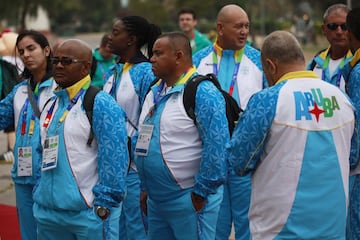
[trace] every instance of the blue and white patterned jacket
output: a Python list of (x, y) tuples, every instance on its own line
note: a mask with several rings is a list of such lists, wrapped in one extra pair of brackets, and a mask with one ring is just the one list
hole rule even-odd
[(229, 162), (237, 174), (242, 175), (252, 172), (252, 191), (249, 215), (252, 238), (264, 240), (271, 239), (345, 239), (345, 230), (348, 199), (348, 183), (350, 167), (354, 169), (358, 160), (358, 135), (355, 127), (355, 111), (348, 97), (338, 88), (319, 79), (316, 74), (310, 71), (287, 73), (274, 86), (255, 94), (250, 100), (246, 110), (240, 118), (232, 136), (229, 157)]
[[(40, 205), (51, 209), (77, 211), (86, 209), (98, 205), (109, 208), (118, 207), (124, 196), (126, 188), (125, 178), (127, 173), (128, 163), (127, 136), (125, 126), (125, 114), (111, 96), (101, 90), (94, 99), (93, 116), (93, 130), (95, 137), (91, 145), (87, 145), (90, 129), (90, 124), (82, 104), (84, 92), (68, 113), (64, 121), (59, 121), (69, 105), (71, 99), (82, 89), (86, 89), (90, 84), (90, 77), (88, 76), (67, 89), (55, 89), (55, 97), (47, 104), (40, 118), (41, 134), (41, 141), (43, 146), (46, 137), (59, 136), (57, 167), (41, 172), (41, 178), (34, 192), (34, 202)], [(49, 110), (54, 103), (54, 110), (48, 128), (43, 125)]]
[[(36, 184), (36, 179), (38, 179), (40, 174), (39, 170), (40, 168), (41, 160), (40, 151), (41, 153), (40, 134), (39, 119), (33, 115), (34, 112), (28, 98), (28, 89), (27, 85), (29, 80), (25, 80), (15, 86), (13, 90), (0, 102), (0, 129), (4, 129), (15, 122), (16, 139), (14, 147), (14, 157), (15, 157), (11, 174), (13, 181), (19, 184)], [(17, 150), (22, 147), (31, 147), (32, 161), (32, 176), (18, 176), (18, 157)], [(40, 111), (43, 109), (44, 105), (53, 95), (53, 90), (56, 86), (56, 82), (51, 78), (41, 82), (37, 88), (38, 96), (37, 103)], [(34, 122), (33, 134), (29, 133), (31, 118)], [(24, 121), (25, 131), (22, 135), (21, 129)]]
[(183, 89), (188, 78), (183, 79), (164, 94), (160, 101), (154, 106), (154, 97), (162, 84), (155, 84), (147, 96), (140, 117), (140, 123), (154, 126), (150, 142), (149, 152), (147, 156), (136, 156), (135, 160), (143, 186), (153, 200), (165, 201), (176, 198), (190, 189), (201, 196), (206, 197), (210, 194), (215, 194), (219, 186), (224, 183), (227, 173), (227, 169), (225, 145), (229, 140), (229, 136), (226, 115), (224, 99), (213, 83), (206, 81), (201, 82), (197, 89), (195, 104), (196, 126), (192, 119), (188, 117), (183, 104)]

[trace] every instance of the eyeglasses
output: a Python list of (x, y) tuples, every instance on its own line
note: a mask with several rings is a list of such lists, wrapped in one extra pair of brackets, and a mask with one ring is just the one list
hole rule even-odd
[(331, 23), (329, 23), (326, 25), (328, 29), (333, 31), (337, 30), (339, 26), (340, 26), (340, 27), (342, 31), (346, 31), (348, 29), (345, 23), (341, 24)]
[(68, 57), (58, 58), (60, 57), (53, 57), (51, 58), (50, 59), (50, 60), (53, 65), (57, 65), (59, 62), (64, 66), (69, 65), (73, 63), (85, 62), (89, 62), (87, 60), (79, 59), (75, 59)]

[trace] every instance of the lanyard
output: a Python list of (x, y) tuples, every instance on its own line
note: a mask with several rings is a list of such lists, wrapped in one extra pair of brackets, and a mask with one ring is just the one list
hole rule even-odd
[[(85, 88), (81, 88), (79, 92), (72, 98), (66, 109), (59, 120), (59, 123), (62, 123), (65, 119), (67, 115), (72, 108), (77, 102), (79, 98), (86, 90)], [(55, 100), (48, 111), (44, 122), (43, 127), (46, 128), (48, 127), (53, 114), (53, 111), (55, 106), (56, 100)]]
[[(235, 85), (237, 79), (237, 75), (240, 67), (240, 63), (244, 52), (244, 48), (239, 52), (238, 56), (234, 56), (235, 58), (235, 66), (234, 71), (232, 76), (232, 80), (230, 84), (230, 87), (228, 92), (230, 96), (232, 96)], [(216, 50), (214, 46), (213, 57), (212, 55), (213, 61), (213, 72), (218, 78), (218, 60)]]
[(118, 81), (116, 81), (118, 73), (116, 67), (114, 70), (114, 75), (112, 81), (112, 85), (109, 93), (116, 101), (116, 82)]
[[(30, 102), (29, 98), (27, 98), (23, 106), (22, 111), (23, 112), (22, 116), (21, 131), (21, 135), (24, 135), (26, 132), (26, 126), (27, 122), (26, 118), (27, 118), (28, 107)], [(35, 118), (34, 111), (33, 113), (30, 120), (29, 126), (29, 130), (28, 134), (33, 136), (35, 124)], [(37, 84), (34, 91), (34, 97), (35, 103), (37, 106), (38, 102), (39, 84)]]
[[(338, 67), (338, 69), (336, 79), (336, 86), (339, 87), (340, 87), (340, 82), (342, 75), (342, 68), (343, 68), (346, 56), (346, 54), (343, 59), (341, 61)], [(330, 57), (329, 54), (326, 58), (323, 67), (321, 80), (325, 80), (325, 72), (328, 67), (330, 61)], [(329, 73), (330, 75), (330, 72)]]
[(102, 73), (102, 78), (105, 79), (106, 75), (106, 71), (103, 65), (103, 63), (99, 62), (98, 63), (99, 68), (100, 66), (101, 75)]
[[(154, 97), (153, 105), (154, 106), (150, 108), (149, 115), (152, 115), (153, 110), (155, 106), (159, 103), (166, 94), (161, 94), (165, 86), (165, 81), (163, 80), (161, 80), (161, 82)], [(175, 86), (177, 85), (186, 83), (191, 76), (196, 72), (196, 68), (195, 67), (191, 67), (191, 68), (182, 74), (179, 78), (174, 85)]]

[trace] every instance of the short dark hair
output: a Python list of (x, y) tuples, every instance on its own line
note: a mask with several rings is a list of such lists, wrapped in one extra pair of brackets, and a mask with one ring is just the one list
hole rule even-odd
[(165, 33), (159, 36), (158, 39), (163, 38), (168, 38), (171, 45), (172, 49), (176, 50), (178, 49), (183, 50), (184, 53), (186, 57), (190, 59), (191, 62), (192, 60), (192, 52), (190, 43), (189, 39), (184, 33), (180, 32), (167, 32), (169, 33)]
[(110, 38), (109, 37), (109, 33), (106, 33), (106, 35), (105, 33), (101, 39), (100, 44), (101, 47), (106, 47), (106, 46), (109, 42)]
[(192, 15), (194, 20), (196, 20), (196, 14), (194, 10), (190, 8), (182, 8), (178, 13), (178, 17), (179, 19), (180, 15), (185, 14), (190, 14)]
[(360, 7), (359, 7), (352, 9), (348, 14), (346, 20), (346, 24), (348, 28), (349, 31), (354, 35), (356, 39), (360, 41)]

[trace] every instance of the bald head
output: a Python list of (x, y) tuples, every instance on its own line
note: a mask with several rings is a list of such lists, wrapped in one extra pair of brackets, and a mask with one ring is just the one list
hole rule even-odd
[(249, 19), (245, 11), (239, 6), (234, 4), (230, 4), (223, 7), (219, 12), (217, 18), (216, 26), (217, 32), (217, 44), (223, 49), (234, 50), (238, 50), (244, 47), (246, 43), (249, 32), (249, 25), (250, 27)]
[(90, 62), (91, 62), (92, 58), (92, 51), (90, 46), (85, 42), (79, 39), (68, 39), (61, 43), (60, 44), (57, 48), (56, 51), (66, 51), (70, 50), (72, 52), (72, 56), (78, 58), (84, 59)]
[(66, 88), (71, 86), (83, 79), (89, 74), (91, 65), (92, 57), (92, 52), (91, 48), (88, 44), (81, 40), (77, 39), (70, 39), (60, 43), (56, 51), (53, 58), (57, 60), (54, 64), (54, 79), (61, 87)]
[(223, 22), (227, 22), (232, 19), (230, 18), (235, 15), (242, 15), (247, 17), (248, 18), (247, 14), (240, 6), (233, 4), (228, 4), (230, 5), (226, 5), (223, 7), (221, 9), (218, 13), (217, 17), (217, 21)]

